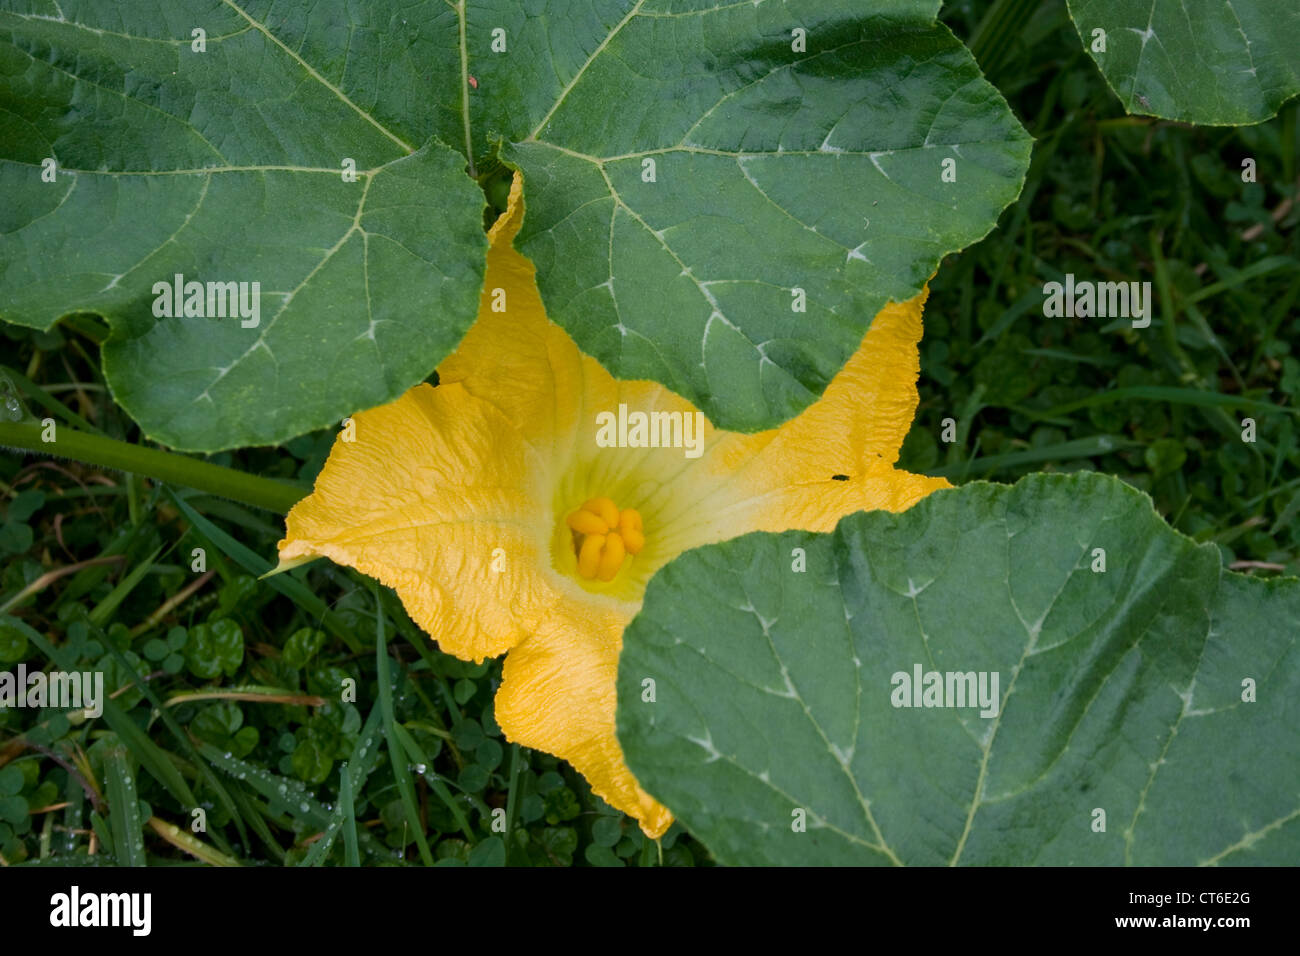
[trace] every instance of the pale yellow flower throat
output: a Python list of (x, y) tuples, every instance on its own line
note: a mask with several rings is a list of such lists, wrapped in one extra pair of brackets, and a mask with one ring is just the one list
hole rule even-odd
[(641, 551), (645, 543), (641, 514), (634, 509), (627, 508), (620, 511), (610, 497), (591, 498), (567, 516), (566, 523), (572, 531), (579, 575), (585, 579), (598, 579), (603, 582), (611, 581), (623, 565), (627, 555), (635, 555)]

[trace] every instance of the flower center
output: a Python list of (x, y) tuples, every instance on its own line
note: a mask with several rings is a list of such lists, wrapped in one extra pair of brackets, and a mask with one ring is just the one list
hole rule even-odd
[(645, 544), (641, 514), (634, 509), (628, 508), (620, 511), (610, 498), (599, 497), (587, 500), (582, 506), (567, 516), (566, 523), (573, 533), (573, 543), (579, 575), (586, 580), (597, 579), (603, 582), (611, 581), (623, 565), (627, 555), (635, 555), (641, 551)]

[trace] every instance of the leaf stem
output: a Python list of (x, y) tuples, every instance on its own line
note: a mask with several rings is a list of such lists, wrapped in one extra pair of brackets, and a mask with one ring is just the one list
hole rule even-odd
[(263, 509), (283, 514), (308, 493), (305, 489), (278, 480), (261, 477), (175, 453), (166, 452), (58, 426), (53, 431), (54, 441), (43, 441), (46, 426), (29, 423), (0, 422), (0, 446), (30, 452), (47, 454), (147, 477), (157, 481), (187, 487)]

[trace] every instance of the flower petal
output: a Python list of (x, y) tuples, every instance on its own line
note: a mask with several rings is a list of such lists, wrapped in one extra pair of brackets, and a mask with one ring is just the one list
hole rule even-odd
[[(569, 334), (548, 319), (535, 282), (535, 270), (532, 262), (514, 250), (512, 243), (524, 217), (521, 174), (515, 173), (507, 209), (489, 230), (490, 247), (478, 317), (455, 351), (438, 369), (440, 383), (460, 383), (472, 394), (497, 407), (548, 460), (561, 460), (571, 452), (574, 440), (590, 431), (584, 427), (607, 402), (616, 387), (613, 378), (593, 359), (582, 354)], [(504, 311), (493, 310), (499, 302)]]
[[(499, 409), (554, 470), (554, 480), (592, 475), (598, 483), (586, 497), (609, 495), (616, 489), (607, 485), (629, 475), (666, 481), (680, 469), (681, 453), (647, 449), (601, 449), (596, 444), (598, 413), (616, 411), (621, 403), (635, 409), (695, 413), (694, 405), (656, 382), (616, 380), (597, 360), (581, 352), (569, 333), (548, 319), (536, 285), (534, 265), (511, 245), (525, 214), (521, 176), (516, 172), (507, 209), (492, 226), (485, 281), (478, 317), (455, 351), (438, 369), (440, 383), (460, 383), (468, 392)], [(504, 311), (493, 311), (494, 301), (504, 301)]]
[(279, 545), (282, 564), (306, 556), (324, 556), (376, 578), (395, 589), (413, 620), (452, 654), (473, 661), (500, 654), (520, 641), (557, 597), (547, 576), (551, 522), (549, 504), (535, 476), (540, 472), (527, 445), (499, 411), (456, 385), (419, 385), (392, 403), (354, 415), (355, 441), (348, 441), (346, 431), (336, 442), (311, 494), (294, 506), (286, 520), (286, 535)]
[(614, 807), (636, 818), (648, 837), (659, 838), (673, 822), (670, 812), (641, 789), (627, 768), (615, 732), (616, 682), (618, 659), (627, 618), (613, 611), (595, 609), (578, 602), (563, 602), (541, 622), (535, 634), (511, 650), (504, 663), (503, 681), (495, 700), (495, 718), (509, 740), (547, 752), (570, 762), (589, 782), (593, 791)]
[[(783, 427), (752, 435), (721, 432), (704, 423), (700, 458), (684, 457), (678, 448), (598, 448), (596, 415), (620, 408), (697, 415), (690, 403), (654, 382), (617, 382), (545, 316), (530, 262), (511, 247), (524, 213), (519, 175), (515, 177), (508, 210), (494, 226), (478, 320), (440, 370), (440, 387), (417, 386), (396, 402), (355, 416), (356, 442), (337, 441), (312, 495), (293, 508), (281, 550), (282, 563), (322, 554), (392, 585), (415, 620), (453, 655), (476, 660), (508, 650), (495, 718), (510, 739), (569, 760), (609, 804), (638, 818), (645, 833), (657, 838), (672, 824), (671, 813), (640, 788), (626, 766), (615, 733), (617, 665), (624, 627), (637, 610), (649, 575), (687, 548), (759, 530), (831, 530), (843, 515), (866, 509), (901, 510), (947, 482), (897, 471), (892, 468), (916, 407), (922, 296), (880, 312), (857, 352), (817, 403)], [(565, 575), (576, 562), (562, 517), (586, 499), (605, 496), (641, 511), (645, 541), (618, 587), (593, 595)]]
[(690, 548), (760, 530), (774, 532), (796, 529), (828, 533), (844, 515), (863, 510), (903, 511), (930, 492), (951, 486), (946, 480), (907, 473), (893, 468), (918, 403), (919, 343), (922, 332), (922, 309), (928, 289), (910, 301), (887, 306), (876, 316), (857, 351), (819, 399), (798, 416), (777, 428), (751, 435), (714, 432), (705, 454), (677, 478), (672, 495), (653, 513), (644, 513), (648, 541), (657, 538), (663, 549), (656, 554), (662, 561)]

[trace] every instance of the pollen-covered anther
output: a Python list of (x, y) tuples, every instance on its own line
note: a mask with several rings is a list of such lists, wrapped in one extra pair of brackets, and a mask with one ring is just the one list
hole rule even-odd
[(578, 574), (585, 579), (598, 579), (604, 583), (613, 580), (625, 562), (626, 556), (638, 554), (646, 544), (641, 516), (634, 508), (620, 511), (610, 497), (591, 498), (567, 516), (566, 523), (573, 532)]

